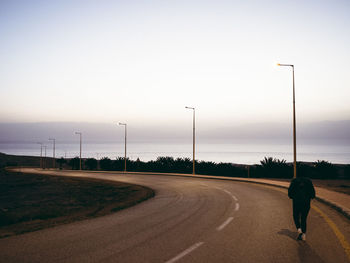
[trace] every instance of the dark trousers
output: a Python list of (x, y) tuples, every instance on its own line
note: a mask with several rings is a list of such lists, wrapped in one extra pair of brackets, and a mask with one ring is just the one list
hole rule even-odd
[(302, 232), (306, 234), (307, 218), (310, 208), (310, 202), (298, 202), (293, 200), (293, 217), (296, 228), (301, 228)]

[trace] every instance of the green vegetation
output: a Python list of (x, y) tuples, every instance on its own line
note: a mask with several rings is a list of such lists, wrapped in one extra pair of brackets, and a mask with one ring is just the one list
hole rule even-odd
[(265, 157), (260, 163), (262, 164), (255, 169), (253, 173), (255, 175), (258, 177), (262, 177), (281, 178), (290, 178), (292, 174), (289, 172), (293, 171), (291, 170), (291, 166), (286, 163), (286, 160), (283, 159), (281, 160), (270, 157)]
[(85, 164), (88, 170), (96, 170), (98, 165), (98, 161), (96, 159), (92, 158), (89, 158), (85, 160)]
[[(257, 178), (293, 178), (293, 163), (288, 163), (283, 158), (282, 160), (271, 157), (265, 157), (258, 165), (244, 165), (229, 163), (219, 163), (207, 161), (195, 161), (197, 174), (234, 177), (247, 177), (249, 168), (249, 176)], [(153, 172), (176, 173), (192, 173), (192, 160), (188, 158), (159, 157), (155, 160), (145, 162), (138, 159), (134, 161), (127, 158), (127, 171), (136, 172)], [(315, 179), (350, 179), (350, 165), (333, 164), (327, 161), (319, 160), (315, 162), (297, 162), (297, 174), (309, 177)], [(124, 171), (124, 158), (119, 157), (114, 160), (105, 157), (100, 160), (90, 158), (82, 160), (82, 169), (89, 170), (120, 171)], [(38, 167), (40, 164), (40, 157), (30, 157), (5, 155), (0, 153), (0, 167), (9, 166), (34, 166)], [(78, 170), (80, 161), (78, 157), (68, 159), (61, 158), (56, 161), (60, 169), (69, 169)], [(52, 163), (52, 159), (47, 159), (47, 167), (51, 167)]]
[(74, 157), (76, 158), (69, 159), (68, 163), (70, 167), (74, 170), (78, 170), (80, 167), (80, 158), (78, 157)]
[[(312, 163), (302, 162), (297, 162), (297, 175), (299, 175), (315, 179), (350, 179), (350, 165), (334, 165), (327, 161), (321, 160)], [(261, 165), (257, 165), (253, 167), (252, 175), (256, 177), (275, 178), (292, 178), (293, 174), (293, 163), (288, 163), (284, 160), (275, 159), (271, 157), (266, 157), (261, 161)]]
[(62, 156), (59, 160), (58, 158), (57, 161), (55, 162), (57, 162), (59, 166), (58, 165), (59, 169), (62, 169), (64, 164), (67, 162), (66, 161)]
[[(183, 173), (192, 174), (192, 159), (186, 158), (159, 157), (155, 160), (144, 162), (138, 159), (135, 161), (127, 159), (127, 171), (136, 172), (151, 172), (174, 173)], [(297, 162), (297, 173), (315, 179), (350, 179), (350, 165), (334, 165), (329, 162), (319, 160), (313, 163)], [(257, 165), (250, 165), (249, 170), (250, 177), (263, 178), (293, 178), (293, 163), (287, 163), (285, 159), (280, 160), (272, 157), (266, 157)], [(195, 161), (196, 174), (233, 177), (248, 177), (248, 166), (229, 163), (219, 163), (204, 161)], [(93, 170), (97, 169), (98, 163), (101, 170), (110, 171), (124, 171), (124, 158), (119, 157), (115, 160), (105, 157), (98, 161), (96, 159), (90, 158), (83, 161), (83, 169)], [(70, 159), (71, 169), (79, 169), (79, 158)]]
[[(175, 173), (192, 173), (192, 160), (188, 158), (159, 157), (155, 161), (143, 162), (138, 159), (135, 161), (127, 159), (127, 170), (137, 172), (152, 172)], [(243, 177), (247, 175), (247, 172), (245, 166), (239, 165), (235, 165), (231, 163), (219, 163), (200, 161), (201, 162), (196, 161), (196, 173), (206, 175), (229, 176), (238, 176)], [(124, 158), (117, 158), (116, 160), (112, 160), (104, 156), (99, 162), (101, 170), (112, 171), (124, 171)]]

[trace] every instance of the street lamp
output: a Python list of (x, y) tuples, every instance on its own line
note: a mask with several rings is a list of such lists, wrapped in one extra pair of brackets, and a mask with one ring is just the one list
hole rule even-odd
[(276, 65), (281, 66), (285, 66), (290, 67), (292, 68), (293, 86), (293, 146), (294, 164), (294, 171), (293, 178), (296, 178), (296, 120), (295, 103), (295, 84), (294, 69), (294, 65), (290, 64), (279, 64), (279, 63)]
[(187, 106), (184, 108), (193, 110), (193, 175), (195, 175), (195, 108), (193, 107), (187, 107)]
[(75, 132), (75, 134), (80, 135), (80, 159), (79, 157), (80, 161), (80, 171), (82, 167), (81, 155), (82, 157), (82, 133), (80, 132)]
[(40, 145), (40, 168), (44, 168), (41, 166), (43, 166), (42, 155), (42, 151), (43, 143), (39, 142), (36, 143)]
[(53, 141), (53, 169), (55, 169), (55, 162), (56, 164), (55, 155), (55, 139), (53, 138), (49, 138), (49, 140)]
[(125, 128), (125, 154), (124, 159), (125, 163), (124, 168), (124, 172), (126, 172), (126, 162), (128, 161), (126, 161), (127, 145), (127, 124), (125, 123), (120, 123), (119, 121), (119, 125), (123, 125)]
[(45, 145), (43, 145), (44, 149), (44, 163), (43, 166), (45, 170), (46, 168), (46, 150), (47, 146)]

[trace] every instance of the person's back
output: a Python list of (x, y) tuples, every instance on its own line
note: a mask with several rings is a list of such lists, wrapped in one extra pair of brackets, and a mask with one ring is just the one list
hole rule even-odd
[(310, 179), (305, 177), (298, 177), (294, 179), (293, 179), (290, 186), (288, 190), (288, 196), (296, 202), (301, 204), (305, 204), (310, 203), (311, 199), (315, 198), (315, 191), (312, 183)]
[(315, 190), (313, 185), (310, 179), (303, 177), (299, 177), (292, 180), (288, 190), (288, 195), (293, 201), (293, 218), (297, 229), (299, 234), (298, 239), (306, 240), (306, 222), (307, 218), (310, 208), (310, 203), (311, 199), (315, 198)]

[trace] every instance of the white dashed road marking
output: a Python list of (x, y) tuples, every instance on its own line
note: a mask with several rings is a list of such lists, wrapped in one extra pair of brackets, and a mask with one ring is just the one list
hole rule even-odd
[(218, 227), (217, 226), (217, 231), (220, 231), (226, 227), (233, 219), (233, 217), (229, 217), (223, 224)]
[[(173, 258), (165, 262), (166, 263), (173, 263), (179, 260), (189, 254), (196, 249), (205, 243), (203, 242), (199, 242), (188, 248)], [(214, 187), (221, 190), (230, 195), (232, 199), (236, 202), (234, 211), (238, 211), (240, 207), (238, 201), (237, 197), (232, 194), (232, 193), (225, 189), (217, 187)], [(234, 218), (232, 217), (230, 217), (218, 227), (216, 228), (218, 232), (219, 231), (223, 230)], [(206, 187), (208, 186), (202, 183), (201, 185)]]
[(183, 257), (190, 253), (205, 243), (203, 242), (199, 242), (195, 244), (189, 248), (185, 250), (175, 257), (165, 262), (168, 263), (172, 263), (177, 261)]
[(233, 198), (233, 200), (237, 202), (239, 200), (229, 191), (224, 189), (220, 189), (222, 190)]

